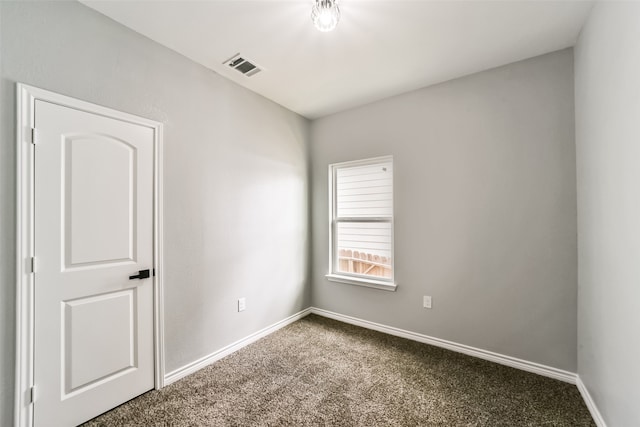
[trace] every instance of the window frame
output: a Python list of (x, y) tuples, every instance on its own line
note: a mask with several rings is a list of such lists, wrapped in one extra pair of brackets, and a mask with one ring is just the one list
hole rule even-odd
[[(373, 165), (379, 163), (389, 162), (394, 163), (392, 155), (359, 160), (342, 162), (329, 164), (328, 169), (329, 183), (328, 187), (329, 197), (329, 272), (325, 277), (330, 281), (391, 291), (395, 291), (397, 287), (395, 280), (395, 251), (394, 244), (395, 196), (395, 167), (392, 167), (392, 213), (390, 218), (384, 217), (367, 217), (363, 218), (353, 217), (337, 218), (338, 207), (337, 198), (337, 170), (344, 168)], [(338, 223), (356, 223), (370, 222), (375, 223), (389, 223), (391, 227), (391, 278), (376, 278), (355, 273), (341, 272), (337, 270), (338, 263), (337, 234)]]

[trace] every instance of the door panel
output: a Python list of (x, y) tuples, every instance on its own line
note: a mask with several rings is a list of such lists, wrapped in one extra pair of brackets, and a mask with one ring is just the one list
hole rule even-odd
[(91, 264), (127, 261), (134, 261), (136, 237), (135, 209), (136, 171), (136, 147), (121, 141), (99, 135), (66, 136), (63, 141), (64, 153), (63, 175), (64, 179), (65, 213), (65, 251), (67, 267)]
[(93, 386), (100, 381), (104, 382), (130, 368), (135, 368), (137, 364), (134, 344), (135, 342), (136, 288), (64, 302), (62, 347), (64, 364), (62, 377), (64, 381), (64, 398), (82, 388)]
[(153, 163), (154, 129), (147, 127), (37, 100), (35, 104), (35, 125), (37, 137), (35, 148), (35, 245), (36, 266), (35, 281), (35, 338), (34, 373), (37, 396), (34, 405), (35, 426), (70, 426), (82, 423), (154, 387), (153, 330), (153, 278), (128, 280), (140, 270), (153, 268)]

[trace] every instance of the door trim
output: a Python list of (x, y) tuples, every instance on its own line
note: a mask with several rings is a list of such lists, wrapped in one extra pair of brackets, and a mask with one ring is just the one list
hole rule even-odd
[(164, 315), (163, 292), (163, 205), (162, 197), (163, 135), (162, 123), (115, 110), (24, 84), (17, 83), (17, 168), (16, 219), (17, 223), (16, 304), (16, 363), (14, 421), (15, 427), (33, 427), (33, 399), (38, 400), (34, 387), (34, 334), (35, 330), (34, 277), (32, 269), (37, 270), (37, 264), (32, 268), (32, 258), (34, 254), (34, 183), (34, 146), (32, 142), (35, 108), (35, 101), (40, 100), (66, 107), (151, 128), (154, 133), (153, 222), (153, 256), (155, 272), (153, 279), (154, 310), (153, 319), (154, 347), (154, 376), (155, 390), (164, 387)]

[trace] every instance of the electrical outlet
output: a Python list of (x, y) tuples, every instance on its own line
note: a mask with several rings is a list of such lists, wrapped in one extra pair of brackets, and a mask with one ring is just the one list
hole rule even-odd
[(424, 296), (423, 299), (423, 307), (428, 309), (432, 308), (432, 297), (430, 296)]
[(246, 308), (246, 300), (244, 297), (238, 299), (238, 312), (241, 312), (245, 310)]

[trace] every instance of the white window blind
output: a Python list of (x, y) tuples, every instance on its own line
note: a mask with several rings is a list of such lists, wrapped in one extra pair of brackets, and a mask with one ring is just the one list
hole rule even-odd
[(332, 260), (331, 273), (355, 278), (389, 281), (393, 281), (393, 162), (391, 157), (374, 159), (330, 165), (332, 214), (331, 223), (331, 244)]
[(337, 217), (356, 217), (360, 218), (383, 217), (392, 217), (393, 211), (392, 164), (391, 161), (372, 165), (337, 168), (336, 173), (337, 203)]

